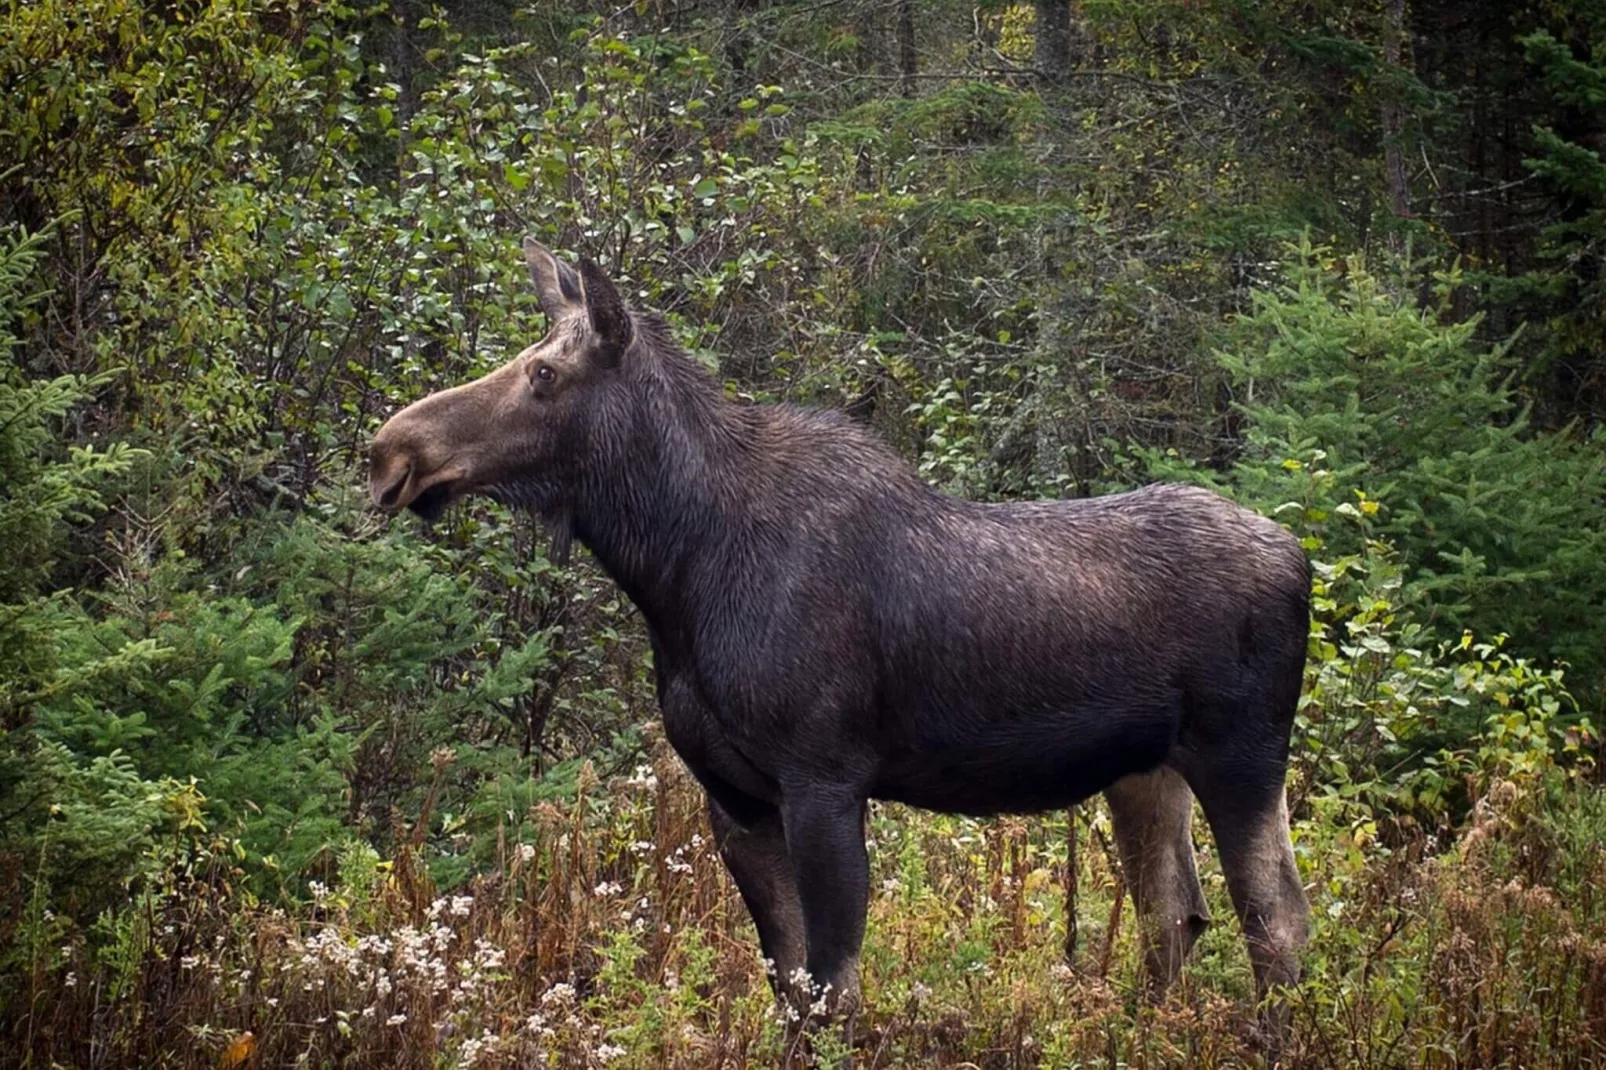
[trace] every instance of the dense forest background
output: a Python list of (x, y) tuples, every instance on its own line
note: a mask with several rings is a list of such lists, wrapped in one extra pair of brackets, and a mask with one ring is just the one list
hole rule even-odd
[[(371, 515), (361, 487), (367, 437), (399, 405), (496, 367), (542, 332), (517, 240), (595, 257), (742, 398), (843, 407), (879, 429), (935, 484), (972, 498), (1077, 497), (1164, 478), (1208, 483), (1298, 532), (1317, 564), (1317, 609), (1290, 801), (1317, 922), (1289, 1060), (1311, 1066), (1589, 1066), (1606, 1057), (1606, 811), (1597, 765), (1606, 655), (1606, 4), (1596, 1), (1077, 0), (690, 0), (631, 4), (272, 0), (7, 0), (0, 31), (0, 1065), (773, 1066), (785, 1041), (743, 913), (707, 841), (694, 794), (655, 732), (648, 652), (633, 610), (586, 559), (558, 568), (530, 519), (474, 502), (431, 527)], [(984, 823), (878, 807), (871, 818), (876, 881), (858, 1062), (866, 1066), (1240, 1065), (1254, 1059), (1248, 972), (1214, 862), (1204, 869), (1217, 918), (1178, 997), (1147, 1008), (1103, 816), (1092, 803), (1077, 814)]]

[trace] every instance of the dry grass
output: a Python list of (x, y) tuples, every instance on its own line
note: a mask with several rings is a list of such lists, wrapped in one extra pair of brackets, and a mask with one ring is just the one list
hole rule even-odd
[[(48, 950), (21, 988), (26, 1012), (4, 1025), (0, 1062), (37, 1066), (343, 1066), (768, 1067), (783, 1061), (783, 1035), (744, 910), (709, 841), (697, 793), (669, 755), (624, 783), (585, 782), (575, 804), (537, 810), (522, 843), (499, 843), (500, 864), (464, 888), (438, 894), (412, 846), (389, 863), (349, 851), (337, 882), (295, 913), (253, 901), (222, 854), (201, 853), (121, 919), (107, 919), (95, 939)], [(1364, 825), (1310, 815), (1297, 832), (1317, 917), (1307, 983), (1295, 997), (1295, 1032), (1287, 1063), (1303, 1067), (1582, 1067), (1606, 1064), (1606, 811), (1599, 788), (1575, 781), (1560, 789), (1502, 784), (1486, 795), (1465, 830), (1445, 843), (1399, 833), (1387, 847)], [(1078, 965), (1065, 964), (1066, 819), (979, 822), (884, 808), (872, 818), (873, 900), (864, 964), (866, 1005), (854, 1055), (858, 1067), (1255, 1066), (1248, 966), (1209, 850), (1203, 876), (1217, 919), (1171, 1000), (1151, 1008), (1139, 998), (1134, 932), (1097, 816), (1076, 851)]]

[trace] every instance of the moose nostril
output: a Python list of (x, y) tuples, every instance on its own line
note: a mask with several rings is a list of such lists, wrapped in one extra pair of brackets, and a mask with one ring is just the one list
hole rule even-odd
[(390, 508), (396, 504), (411, 475), (412, 469), (409, 465), (390, 486), (380, 493), (377, 503), (383, 508)]

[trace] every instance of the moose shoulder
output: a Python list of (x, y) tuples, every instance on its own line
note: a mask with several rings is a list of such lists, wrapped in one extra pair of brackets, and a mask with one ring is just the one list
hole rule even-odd
[(1087, 501), (978, 504), (938, 494), (870, 433), (839, 416), (729, 401), (717, 381), (675, 346), (660, 319), (627, 309), (605, 274), (585, 260), (577, 271), (529, 239), (525, 254), (549, 327), (548, 336), (484, 379), (418, 400), (384, 425), (372, 444), (371, 489), (378, 506), (432, 516), (458, 497), (479, 492), (533, 510), (586, 545), (640, 609), (651, 632), (666, 735), (706, 790), (719, 844), (787, 996), (800, 968), (851, 1015), (869, 889), (862, 820), (868, 797), (974, 814), (1059, 808), (1104, 791), (1144, 932), (1153, 991), (1163, 991), (1209, 918), (1195, 872), (1189, 823), (1196, 794), (1213, 829), (1260, 990), (1296, 980), (1307, 911), (1288, 836), (1283, 783), (1309, 628), (1309, 568), (1298, 542), (1275, 524), (1202, 489), (1160, 485)]

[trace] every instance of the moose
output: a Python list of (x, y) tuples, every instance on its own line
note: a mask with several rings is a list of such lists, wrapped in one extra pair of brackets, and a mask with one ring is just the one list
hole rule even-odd
[[(973, 816), (1062, 809), (1103, 791), (1139, 920), (1150, 993), (1162, 995), (1211, 918), (1197, 876), (1190, 824), (1195, 797), (1211, 827), (1261, 995), (1297, 981), (1309, 914), (1290, 839), (1284, 782), (1308, 639), (1310, 566), (1298, 541), (1277, 524), (1204, 489), (1162, 484), (1091, 499), (982, 504), (949, 496), (929, 486), (869, 429), (838, 414), (729, 399), (718, 380), (676, 344), (661, 317), (629, 308), (601, 267), (585, 258), (575, 268), (529, 237), (522, 246), (548, 333), (493, 373), (413, 402), (384, 424), (371, 444), (370, 492), (378, 509), (435, 518), (452, 502), (476, 493), (536, 513), (553, 531), (558, 552), (578, 538), (639, 609), (649, 634), (665, 736), (704, 790), (719, 852), (750, 913), (778, 995), (852, 1025), (869, 891), (864, 819), (869, 798)], [(1262, 1027), (1279, 1034), (1287, 1023), (1270, 999)]]

